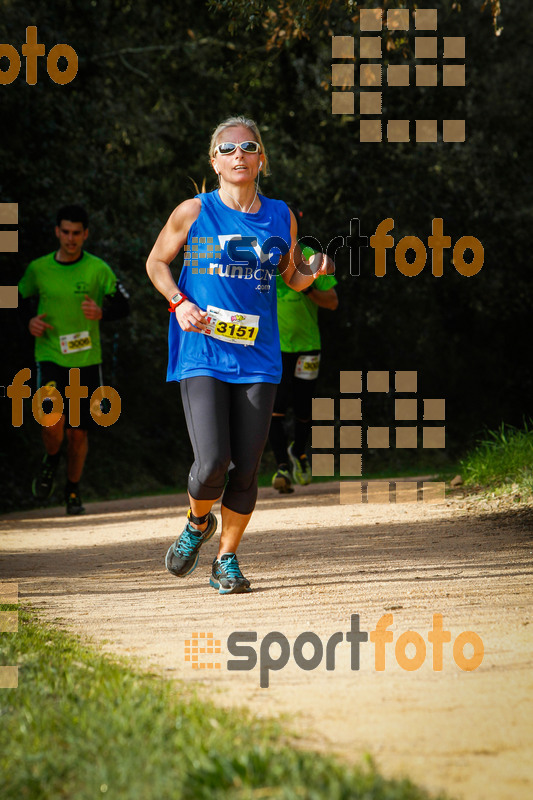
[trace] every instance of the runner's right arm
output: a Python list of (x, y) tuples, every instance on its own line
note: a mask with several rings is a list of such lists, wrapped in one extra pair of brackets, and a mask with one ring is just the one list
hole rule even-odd
[(18, 300), (18, 316), (25, 329), (29, 331), (32, 336), (38, 337), (42, 336), (46, 329), (52, 329), (53, 326), (49, 324), (45, 321), (46, 313), (37, 314), (38, 306), (38, 295), (32, 295), (24, 298), (19, 289)]
[[(146, 262), (146, 270), (151, 281), (158, 290), (169, 301), (179, 290), (170, 270), (170, 264), (186, 242), (190, 227), (200, 214), (201, 208), (201, 201), (196, 197), (181, 203), (172, 213), (158, 237)], [(204, 321), (207, 312), (203, 311), (190, 300), (186, 300), (178, 306), (175, 311), (176, 318), (182, 330), (199, 332), (205, 328)]]

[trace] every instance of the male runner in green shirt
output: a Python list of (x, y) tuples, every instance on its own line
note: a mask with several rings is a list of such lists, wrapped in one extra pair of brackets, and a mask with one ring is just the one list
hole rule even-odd
[[(29, 317), (28, 329), (35, 338), (35, 357), (37, 369), (37, 388), (46, 387), (57, 389), (65, 402), (64, 389), (69, 383), (69, 368), (80, 367), (80, 385), (88, 387), (88, 398), (81, 401), (79, 427), (70, 427), (64, 413), (56, 425), (41, 428), (46, 452), (39, 473), (32, 483), (32, 492), (38, 500), (47, 500), (54, 490), (54, 477), (58, 466), (65, 428), (67, 440), (67, 480), (65, 495), (67, 514), (83, 514), (79, 485), (88, 449), (88, 430), (93, 424), (89, 406), (90, 396), (102, 383), (99, 320), (119, 319), (129, 313), (128, 296), (109, 266), (105, 262), (82, 249), (89, 233), (87, 212), (80, 206), (72, 205), (61, 208), (57, 214), (55, 233), (59, 243), (58, 250), (31, 262), (19, 283), (22, 313)], [(44, 399), (43, 410), (50, 401)], [(34, 298), (39, 300), (35, 310)]]
[[(312, 425), (312, 400), (319, 370), (321, 342), (318, 321), (318, 307), (336, 310), (339, 298), (334, 287), (337, 283), (334, 276), (319, 276), (305, 291), (297, 292), (289, 288), (278, 274), (277, 283), (278, 320), (283, 370), (275, 401), (269, 436), (269, 440), (277, 462), (277, 470), (272, 479), (272, 486), (281, 493), (293, 493), (292, 482), (305, 485), (311, 482), (311, 470), (305, 450)], [(294, 441), (288, 444), (285, 422), (287, 407), (292, 404), (294, 415)], [(311, 248), (302, 248), (305, 258), (310, 258), (314, 252)], [(292, 208), (297, 220), (301, 217), (301, 213)]]

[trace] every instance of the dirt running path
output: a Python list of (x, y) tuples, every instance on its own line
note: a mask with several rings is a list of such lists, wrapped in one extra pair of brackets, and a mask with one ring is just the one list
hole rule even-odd
[[(162, 561), (167, 548), (182, 527), (186, 504), (184, 495), (92, 504), (84, 518), (66, 518), (62, 508), (21, 513), (0, 517), (1, 580), (18, 581), (21, 600), (36, 607), (57, 624), (105, 643), (106, 650), (136, 656), (169, 677), (199, 682), (200, 690), (224, 705), (246, 704), (258, 715), (285, 714), (305, 745), (331, 751), (353, 762), (369, 751), (386, 775), (406, 775), (432, 790), (446, 789), (452, 795), (470, 800), (524, 800), (533, 796), (533, 726), (531, 620), (532, 580), (532, 508), (495, 513), (455, 499), (444, 505), (339, 506), (337, 484), (315, 484), (283, 499), (269, 489), (261, 489), (257, 509), (240, 551), (241, 566), (254, 585), (253, 595), (221, 597), (207, 585), (216, 540), (205, 545), (197, 571), (182, 581), (165, 572)], [(335, 671), (325, 670), (325, 656), (314, 671), (304, 671), (295, 664), (291, 647), (300, 632), (314, 631), (324, 645), (333, 633), (349, 631), (351, 614), (360, 614), (361, 630), (372, 631), (383, 614), (393, 614), (394, 642), (385, 646), (386, 668), (382, 673), (374, 670), (374, 644), (362, 643), (360, 670), (350, 669), (350, 646), (345, 639), (337, 646)], [(268, 631), (281, 631), (290, 642), (291, 654), (285, 669), (271, 672), (269, 689), (259, 687), (259, 667), (248, 671), (228, 671), (227, 638), (232, 631), (257, 631), (256, 652)], [(434, 613), (441, 613), (453, 640), (463, 631), (475, 631), (484, 642), (484, 660), (476, 671), (460, 671), (453, 659), (452, 644), (445, 644), (443, 670), (432, 670), (432, 647), (426, 641)], [(427, 643), (427, 658), (418, 671), (405, 671), (396, 662), (395, 643), (407, 629), (419, 632)], [(202, 631), (221, 640), (222, 655), (199, 655), (204, 663), (220, 662), (221, 668), (194, 669), (184, 657), (184, 642)], [(302, 655), (309, 659), (313, 648), (307, 644)], [(277, 658), (280, 648), (272, 644), (271, 655)]]

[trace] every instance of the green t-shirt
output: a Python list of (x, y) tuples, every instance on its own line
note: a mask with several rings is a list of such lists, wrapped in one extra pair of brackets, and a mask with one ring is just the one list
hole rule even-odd
[(54, 327), (45, 331), (41, 337), (35, 337), (35, 361), (50, 361), (66, 367), (80, 367), (101, 363), (99, 320), (87, 320), (80, 306), (87, 295), (101, 307), (105, 295), (114, 293), (117, 278), (110, 267), (101, 259), (84, 251), (79, 261), (70, 264), (57, 262), (54, 252), (33, 261), (28, 266), (19, 284), (19, 290), (23, 298), (39, 295), (38, 314), (45, 313), (44, 321)]
[[(297, 292), (286, 285), (281, 275), (277, 274), (276, 281), (278, 312), (278, 321), (280, 336), (281, 352), (302, 352), (321, 349), (318, 321), (318, 306), (307, 296), (301, 292)], [(335, 286), (338, 282), (333, 275), (321, 275), (311, 284), (315, 289), (325, 291)]]

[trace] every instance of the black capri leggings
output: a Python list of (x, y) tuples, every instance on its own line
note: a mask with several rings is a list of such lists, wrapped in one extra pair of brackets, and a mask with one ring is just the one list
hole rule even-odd
[[(240, 514), (248, 514), (253, 511), (257, 496), (257, 473), (263, 449), (267, 439), (277, 385), (270, 383), (250, 383), (244, 384), (228, 383), (209, 376), (198, 376), (180, 380), (180, 386), (186, 421), (195, 459), (189, 474), (188, 487), (191, 497), (200, 500), (215, 500), (223, 493), (222, 502), (224, 506)], [(226, 472), (229, 477), (225, 489)]]

